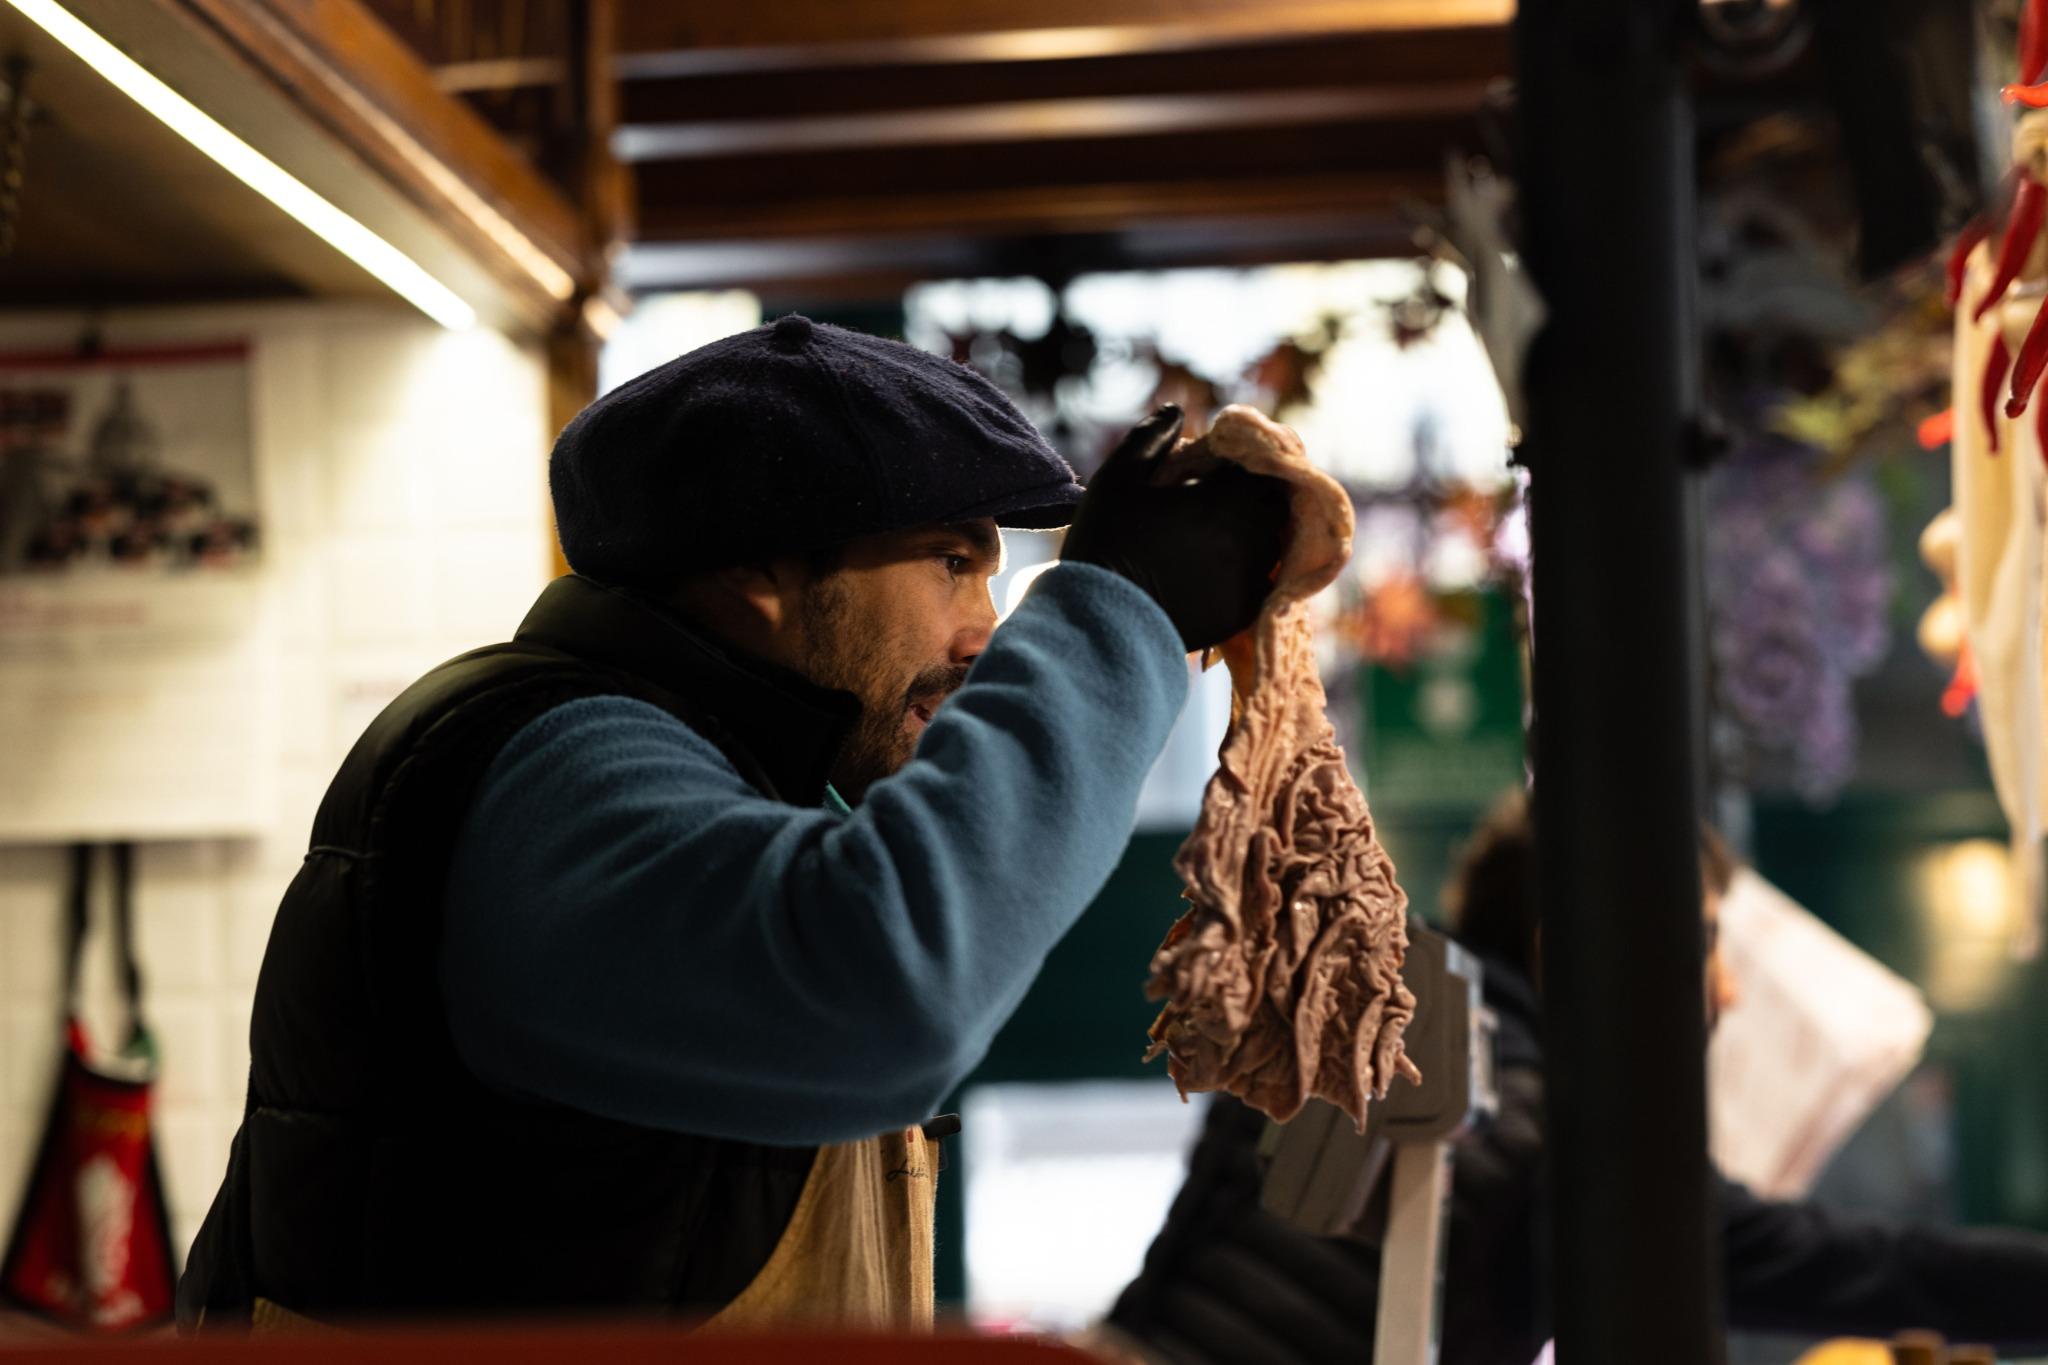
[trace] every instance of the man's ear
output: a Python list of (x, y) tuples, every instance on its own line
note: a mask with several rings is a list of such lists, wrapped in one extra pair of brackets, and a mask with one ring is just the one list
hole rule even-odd
[(754, 625), (771, 632), (779, 631), (785, 624), (794, 602), (796, 585), (791, 572), (793, 566), (785, 560), (758, 564), (735, 566), (714, 571), (709, 575), (721, 596), (732, 606), (747, 614)]

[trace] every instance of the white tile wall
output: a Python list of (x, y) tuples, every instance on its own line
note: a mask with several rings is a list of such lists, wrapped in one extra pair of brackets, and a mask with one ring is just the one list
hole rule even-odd
[[(549, 442), (541, 355), (492, 332), (449, 333), (400, 311), (353, 305), (295, 305), (123, 313), (100, 319), (108, 345), (251, 337), (253, 426), (266, 533), (266, 581), (276, 625), (276, 817), (270, 834), (251, 840), (144, 844), (137, 861), (137, 926), (151, 1016), (165, 1060), (157, 1107), (159, 1150), (181, 1250), (195, 1232), (216, 1188), (244, 1097), (250, 1000), (276, 901), (297, 868), (313, 812), (334, 768), (369, 718), (415, 675), (462, 650), (508, 636), (550, 573), (544, 458)], [(0, 1230), (12, 1222), (57, 1065), (58, 960), (67, 856), (58, 848), (0, 846)], [(104, 943), (88, 946), (88, 1017), (98, 1036), (113, 1041), (121, 1024)], [(0, 346), (65, 344), (81, 331), (78, 317), (0, 317)]]

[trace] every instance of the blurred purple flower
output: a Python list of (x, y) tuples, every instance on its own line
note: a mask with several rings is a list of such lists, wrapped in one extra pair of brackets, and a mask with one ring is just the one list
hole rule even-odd
[(1829, 675), (1811, 721), (1802, 734), (1792, 777), (1794, 787), (1802, 796), (1818, 805), (1834, 797), (1854, 774), (1857, 742), (1857, 727), (1848, 676), (1837, 673)]
[(1823, 801), (1839, 791), (1854, 771), (1856, 740), (1852, 682), (1878, 665), (1890, 644), (1889, 611), (1894, 585), (1888, 562), (1885, 508), (1875, 491), (1858, 475), (1823, 480), (1816, 452), (1777, 436), (1754, 438), (1715, 473), (1710, 487), (1705, 570), (1716, 706), (1740, 733), (1742, 756), (1752, 770), (1788, 763), (1793, 786), (1812, 801)]
[[(1714, 652), (1722, 699), (1752, 738), (1773, 749), (1794, 746), (1820, 703), (1829, 664), (1811, 627), (1812, 603), (1795, 556), (1781, 549), (1755, 561), (1755, 572), (1727, 613), (1717, 613)], [(1735, 628), (1721, 628), (1723, 618)]]

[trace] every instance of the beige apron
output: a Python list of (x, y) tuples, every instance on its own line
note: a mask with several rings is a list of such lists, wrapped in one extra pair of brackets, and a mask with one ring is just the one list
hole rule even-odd
[[(736, 1298), (704, 1325), (706, 1330), (755, 1330), (795, 1327), (923, 1332), (931, 1329), (933, 1314), (933, 1237), (939, 1144), (914, 1127), (860, 1141), (820, 1147), (786, 1230), (760, 1272)], [(841, 815), (852, 814), (848, 804), (828, 784), (822, 805)]]
[[(916, 1332), (929, 1331), (933, 1317), (933, 1241), (938, 1145), (915, 1127), (861, 1141), (820, 1147), (785, 1231), (760, 1272), (734, 1300), (705, 1323), (705, 1330), (755, 1331), (792, 1327)], [(250, 1328), (257, 1335), (336, 1330), (260, 1297), (253, 1306)]]
[(923, 1332), (931, 1328), (933, 1313), (933, 1236), (938, 1145), (913, 1127), (867, 1140), (821, 1147), (784, 1233), (760, 1272), (733, 1301), (706, 1323), (706, 1330), (754, 1330), (793, 1327)]

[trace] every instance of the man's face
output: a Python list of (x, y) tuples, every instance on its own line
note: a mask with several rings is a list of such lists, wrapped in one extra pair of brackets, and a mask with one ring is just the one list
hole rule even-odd
[(867, 537), (848, 544), (839, 568), (804, 583), (797, 600), (799, 670), (815, 683), (855, 694), (862, 706), (861, 716), (834, 766), (831, 782), (845, 799), (858, 802), (871, 784), (907, 764), (935, 708), (964, 682), (970, 664), (985, 647), (997, 618), (989, 584), (1001, 566), (1001, 540), (993, 520), (981, 520)]

